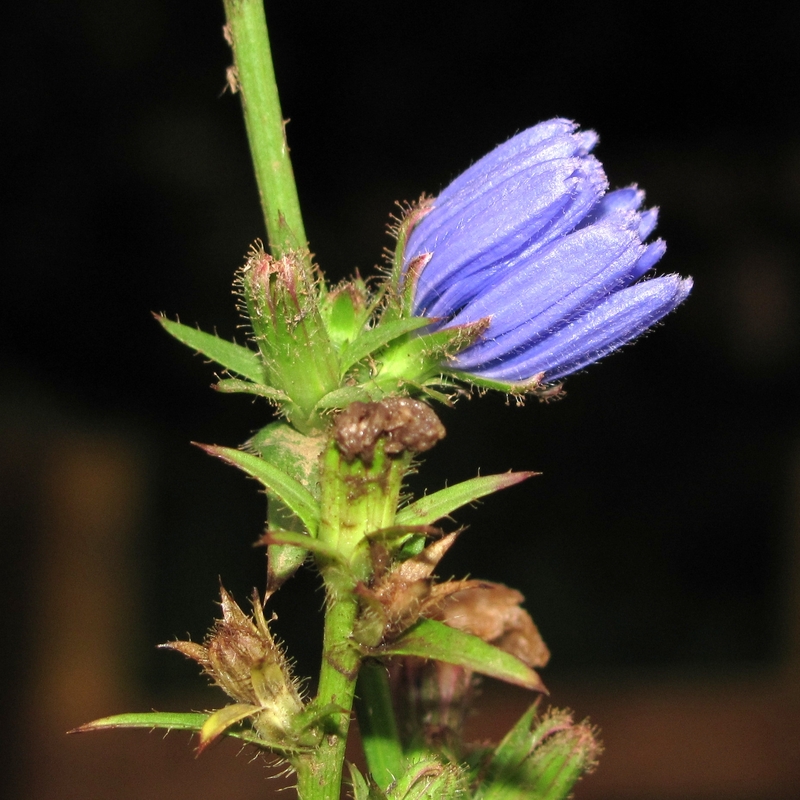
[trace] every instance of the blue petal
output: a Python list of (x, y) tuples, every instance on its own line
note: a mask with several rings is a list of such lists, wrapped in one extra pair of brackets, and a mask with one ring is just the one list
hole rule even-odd
[(430, 212), (416, 227), (407, 246), (407, 258), (413, 258), (423, 252), (432, 252), (436, 244), (435, 234), (438, 229), (449, 227), (447, 223), (461, 215), (465, 207), (487, 193), (493, 194), (502, 183), (520, 172), (554, 160), (585, 157), (598, 138), (594, 132), (573, 133), (576, 125), (566, 120), (552, 120), (525, 131), (494, 150), (470, 168), (440, 193), (434, 202), (435, 212)]
[(626, 188), (607, 193), (584, 219), (581, 223), (581, 227), (593, 224), (609, 214), (621, 211), (634, 211), (639, 209), (645, 197), (645, 193), (634, 185)]
[[(692, 278), (683, 279), (675, 274), (640, 283), (615, 293), (605, 301), (532, 348), (528, 348), (516, 355), (508, 353), (506, 358), (481, 370), (471, 370), (477, 374), (494, 380), (524, 381), (544, 372), (544, 381), (552, 381), (576, 371), (608, 354), (638, 336), (679, 305), (688, 295), (692, 287)], [(460, 361), (456, 359), (455, 366), (460, 367)]]
[(666, 251), (666, 243), (661, 238), (647, 245), (644, 252), (631, 275), (632, 281), (641, 277), (648, 271), (654, 267), (657, 262), (661, 259)]
[[(482, 198), (472, 204), (456, 224), (444, 231), (440, 240), (432, 242), (429, 250), (433, 255), (420, 277), (415, 298), (415, 313), (436, 316), (451, 316), (481, 284), (470, 285), (471, 278), (487, 268), (496, 271), (526, 250), (529, 255), (571, 230), (601, 196), (606, 186), (606, 178), (598, 161), (590, 156), (580, 160), (572, 159), (555, 160), (533, 168), (500, 186), (491, 198)], [(454, 290), (450, 295), (444, 295), (452, 286)]]
[(592, 131), (575, 133), (577, 126), (572, 121), (556, 118), (536, 125), (518, 134), (497, 147), (470, 167), (445, 188), (438, 196), (439, 203), (446, 201), (470, 184), (479, 183), (498, 166), (505, 167), (510, 161), (523, 163), (531, 157), (542, 162), (557, 157), (582, 156), (588, 154), (597, 142), (597, 135)]
[(658, 222), (658, 208), (640, 210), (646, 195), (634, 185), (609, 193), (601, 164), (589, 153), (598, 140), (595, 132), (579, 132), (569, 120), (554, 119), (522, 132), (481, 159), (446, 188), (412, 232), (404, 255), (406, 262), (424, 253), (431, 254), (415, 286), (414, 313), (439, 318), (438, 327), (458, 326), (488, 318), (489, 324), (484, 336), (450, 362), (454, 368), (499, 380), (524, 381), (541, 374), (551, 381), (579, 369), (634, 338), (683, 301), (693, 284), (674, 275), (636, 284), (662, 258), (667, 245), (661, 240), (644, 244)]
[(610, 294), (630, 284), (645, 251), (636, 234), (638, 215), (628, 212), (609, 217), (597, 224), (564, 237), (539, 257), (526, 264), (513, 275), (507, 275), (493, 287), (482, 294), (451, 321), (454, 326), (491, 316), (491, 324), (483, 339), (459, 355), (459, 362), (466, 368), (480, 366), (523, 344), (529, 347), (543, 337), (564, 326), (577, 315), (596, 305)]

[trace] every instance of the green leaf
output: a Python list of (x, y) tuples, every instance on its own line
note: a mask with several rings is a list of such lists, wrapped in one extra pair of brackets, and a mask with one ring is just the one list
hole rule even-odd
[(323, 435), (304, 435), (285, 421), (279, 420), (271, 423), (260, 430), (244, 445), (243, 449), (260, 456), (267, 462), (296, 480), (316, 497), (319, 492), (319, 460), (328, 438)]
[(316, 536), (319, 520), (319, 504), (314, 497), (303, 485), (286, 473), (259, 457), (239, 450), (218, 446), (197, 444), (206, 452), (242, 469), (246, 473), (260, 481), (265, 487), (269, 495), (274, 495), (298, 517), (306, 527), (311, 536)]
[(257, 383), (263, 384), (265, 380), (264, 370), (259, 353), (245, 347), (178, 322), (172, 321), (161, 315), (154, 315), (157, 320), (167, 332), (180, 341), (221, 365), (231, 372)]
[(524, 471), (477, 477), (446, 488), (431, 495), (423, 497), (402, 509), (397, 514), (395, 520), (398, 525), (425, 525), (433, 523), (457, 509), (480, 498), (519, 483), (540, 473)]
[(265, 385), (236, 379), (220, 379), (214, 387), (218, 391), (222, 393), (247, 393), (262, 396), (274, 402), (279, 403), (291, 400), (284, 392)]
[(263, 540), (270, 546), (290, 546), (295, 549), (303, 549), (305, 553), (311, 552), (328, 560), (336, 562), (341, 561), (340, 553), (329, 545), (312, 538), (305, 534), (279, 529), (270, 529)]
[(430, 619), (421, 619), (394, 642), (380, 649), (384, 655), (404, 655), (436, 660), (464, 667), (488, 676), (530, 689), (543, 692), (547, 691), (539, 676), (519, 659), (475, 636)]
[(128, 728), (136, 728), (199, 731), (210, 715), (203, 713), (164, 712), (146, 712), (142, 713), (126, 713), (103, 718), (84, 724), (73, 730), (69, 733), (79, 733), (105, 729)]
[(414, 317), (381, 324), (363, 333), (343, 349), (340, 357), (342, 375), (346, 372), (351, 366), (382, 347), (394, 339), (430, 324), (430, 320), (419, 317)]
[[(189, 712), (136, 712), (121, 714), (99, 719), (80, 726), (68, 733), (81, 733), (109, 729), (145, 729), (186, 730), (198, 733), (213, 714)], [(255, 731), (247, 728), (224, 731), (226, 735), (263, 747), (264, 742)]]
[[(304, 435), (284, 421), (275, 421), (261, 429), (244, 445), (244, 449), (259, 455), (267, 462), (296, 480), (317, 499), (319, 494), (319, 459), (327, 437)], [(268, 544), (268, 577), (266, 595), (270, 595), (292, 576), (309, 555), (304, 543), (301, 548), (290, 545)], [(301, 534), (299, 520), (273, 496), (268, 505), (268, 529), (292, 530)]]
[(373, 779), (381, 789), (386, 790), (401, 773), (404, 765), (403, 750), (392, 703), (392, 695), (385, 666), (381, 664), (368, 662), (362, 665), (359, 673), (356, 694), (356, 709), (364, 754)]

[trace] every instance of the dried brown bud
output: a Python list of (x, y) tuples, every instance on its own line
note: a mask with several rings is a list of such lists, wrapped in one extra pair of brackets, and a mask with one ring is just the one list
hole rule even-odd
[(336, 417), (334, 424), (334, 437), (341, 453), (348, 462), (358, 458), (368, 464), (373, 461), (375, 447), (380, 439), (384, 439), (384, 452), (390, 455), (398, 455), (406, 451), (421, 453), (430, 449), (445, 436), (445, 429), (432, 409), (424, 403), (407, 397), (391, 397), (379, 402), (354, 402)]
[(228, 695), (238, 702), (262, 707), (276, 701), (287, 706), (288, 713), (299, 713), (303, 706), (291, 676), (288, 663), (281, 649), (272, 637), (257, 596), (253, 602), (253, 619), (247, 616), (221, 586), (222, 619), (217, 620), (202, 646), (191, 642), (169, 642), (160, 646), (179, 652), (198, 662), (208, 676)]
[(357, 640), (366, 645), (372, 647), (395, 638), (418, 620), (420, 616), (435, 616), (427, 611), (431, 606), (436, 607), (442, 595), (442, 587), (451, 587), (450, 591), (456, 591), (472, 583), (468, 581), (434, 584), (432, 574), (437, 565), (458, 536), (458, 532), (454, 532), (430, 544), (419, 554), (396, 564), (390, 570), (379, 573), (371, 588), (358, 587), (362, 598), (362, 615), (355, 632)]

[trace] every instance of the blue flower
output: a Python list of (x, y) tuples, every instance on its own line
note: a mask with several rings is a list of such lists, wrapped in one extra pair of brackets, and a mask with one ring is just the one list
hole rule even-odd
[(693, 283), (674, 274), (640, 281), (664, 255), (665, 243), (661, 240), (645, 243), (657, 223), (657, 209), (640, 210), (645, 194), (634, 186), (610, 192), (601, 163), (590, 153), (598, 139), (593, 131), (579, 131), (569, 120), (553, 119), (524, 131), (485, 156), (444, 189), (410, 235), (404, 256), (406, 263), (424, 264), (415, 280), (413, 310), (416, 315), (437, 318), (437, 327), (450, 328), (489, 319), (484, 335), (449, 362), (448, 367), (493, 381), (509, 382), (552, 381), (579, 370), (640, 335), (687, 298)]

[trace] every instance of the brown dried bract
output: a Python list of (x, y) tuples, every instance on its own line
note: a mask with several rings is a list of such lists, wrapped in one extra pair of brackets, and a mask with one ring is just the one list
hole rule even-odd
[(441, 602), (434, 617), (450, 626), (477, 636), (486, 641), (515, 656), (530, 667), (544, 667), (549, 659), (550, 653), (528, 612), (520, 606), (524, 599), (522, 593), (501, 584), (483, 581), (470, 581), (470, 585), (447, 596)]
[(372, 462), (376, 445), (380, 439), (384, 439), (384, 452), (389, 455), (398, 455), (406, 451), (420, 453), (431, 449), (445, 434), (445, 429), (432, 409), (423, 402), (404, 397), (391, 397), (379, 402), (354, 402), (336, 417), (334, 424), (334, 437), (341, 453), (349, 463), (358, 457), (368, 465)]

